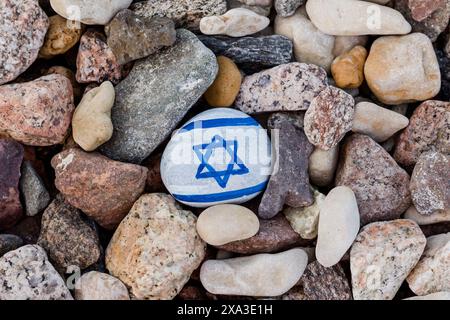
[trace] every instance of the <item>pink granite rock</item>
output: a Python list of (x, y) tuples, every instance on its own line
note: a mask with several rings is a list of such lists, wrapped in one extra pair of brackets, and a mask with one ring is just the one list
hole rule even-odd
[(20, 169), (23, 158), (24, 152), (23, 146), (13, 140), (5, 139), (0, 139), (0, 230), (3, 230), (13, 226), (22, 216), (22, 209), (18, 187), (20, 175)]
[(22, 143), (35, 146), (48, 146), (58, 144), (63, 142), (69, 129), (74, 106), (72, 85), (69, 79), (59, 74), (53, 74), (42, 77), (30, 82), (0, 86), (0, 134), (5, 134)]
[(396, 219), (410, 207), (411, 203), (411, 198), (409, 188), (409, 176), (382, 147), (369, 137), (361, 134), (354, 134), (345, 140), (342, 150), (335, 181), (337, 186), (346, 186), (351, 188), (355, 194), (357, 201), (361, 219), (361, 224), (364, 225), (371, 222)]
[(311, 143), (317, 147), (324, 150), (329, 150), (337, 145), (342, 140), (346, 133), (352, 129), (354, 114), (354, 107), (355, 103), (353, 97), (340, 89), (330, 86), (321, 92), (312, 101), (310, 106), (306, 112), (304, 120), (304, 128), (306, 136)]
[(439, 9), (443, 8), (446, 0), (409, 0), (408, 5), (409, 9), (410, 8), (413, 19), (419, 22), (425, 19), (431, 15), (434, 12)]
[(45, 37), (49, 24), (48, 18), (45, 13), (39, 6), (38, 0), (1, 0), (0, 6), (0, 85), (11, 81), (15, 79), (22, 73), (37, 59), (39, 51), (44, 42)]
[(111, 48), (107, 44), (106, 37), (101, 33), (93, 30), (89, 30), (81, 37), (79, 50), (77, 58), (77, 69), (76, 78), (78, 82), (83, 83), (111, 81), (112, 83), (117, 84), (122, 78), (122, 69), (118, 62), (118, 61)]
[(397, 162), (403, 165), (408, 166), (414, 165), (417, 161), (422, 152), (430, 150), (437, 150), (446, 154), (450, 154), (450, 102), (437, 101), (431, 100), (423, 103), (416, 109), (410, 119), (410, 123), (406, 129), (401, 133), (394, 153), (394, 157)]

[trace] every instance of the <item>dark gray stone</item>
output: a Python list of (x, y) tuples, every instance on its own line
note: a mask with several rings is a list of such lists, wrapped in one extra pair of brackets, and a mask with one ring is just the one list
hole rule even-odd
[(307, 139), (305, 134), (302, 129), (295, 125), (288, 119), (282, 117), (276, 121), (270, 122), (270, 129), (277, 130), (278, 142), (274, 137), (275, 131), (272, 132), (272, 139), (277, 147), (275, 170), (278, 170), (271, 176), (266, 190), (262, 198), (258, 211), (259, 216), (264, 219), (270, 219), (280, 212), (285, 204), (291, 207), (303, 207), (311, 205), (314, 201), (309, 182), (308, 168), (309, 162), (309, 158), (314, 149), (312, 145)]
[(179, 29), (177, 33), (177, 41), (175, 45), (143, 60), (138, 61), (135, 65), (129, 76), (116, 87), (116, 101), (112, 111), (112, 119), (114, 130), (112, 138), (100, 148), (105, 155), (116, 160), (134, 163), (140, 163), (152, 153), (158, 145), (164, 141), (173, 131), (189, 110), (197, 101), (214, 81), (218, 71), (217, 61), (215, 55), (199, 41), (195, 35), (187, 30)]
[(18, 248), (23, 245), (23, 240), (19, 237), (15, 235), (7, 234), (0, 234), (0, 257), (4, 255), (6, 253), (10, 251), (14, 250)]
[(211, 36), (199, 35), (199, 39), (217, 55), (222, 55), (231, 59), (242, 69), (248, 73), (252, 73), (279, 65), (288, 63), (292, 61), (293, 51), (293, 44), (288, 38), (278, 35), (254, 37), (234, 38), (222, 36)]
[(24, 161), (21, 168), (20, 188), (24, 202), (26, 215), (33, 216), (44, 210), (50, 201), (50, 196), (45, 186), (43, 181), (34, 169), (32, 165), (29, 161)]

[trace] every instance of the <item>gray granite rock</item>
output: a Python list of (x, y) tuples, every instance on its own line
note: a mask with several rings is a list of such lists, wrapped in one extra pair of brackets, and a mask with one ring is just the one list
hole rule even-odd
[(16, 249), (22, 245), (23, 244), (23, 240), (19, 237), (15, 235), (9, 234), (0, 234), (0, 257), (7, 253), (8, 252)]
[(175, 22), (176, 26), (193, 30), (198, 30), (201, 18), (208, 16), (212, 16), (224, 14), (227, 9), (227, 5), (226, 0), (152, 0), (148, 1), (141, 1), (136, 3), (131, 6), (131, 9), (139, 15), (147, 17), (159, 16), (169, 18)]
[(293, 51), (293, 44), (288, 38), (278, 35), (267, 36), (234, 38), (223, 36), (213, 36), (199, 35), (200, 40), (217, 55), (222, 55), (231, 59), (242, 69), (249, 74), (279, 65), (288, 63), (292, 61)]
[(274, 5), (278, 15), (285, 17), (291, 16), (295, 13), (298, 8), (306, 2), (306, 0), (275, 0), (275, 1)]
[(32, 165), (29, 161), (24, 161), (21, 168), (20, 188), (24, 202), (26, 215), (33, 216), (44, 210), (50, 201), (50, 196), (46, 188), (42, 179), (34, 169)]
[(0, 300), (71, 300), (73, 299), (64, 281), (48, 260), (45, 252), (40, 246), (34, 245), (27, 245), (15, 250), (9, 252), (0, 258), (0, 293)]
[(200, 42), (195, 35), (186, 30), (180, 29), (177, 33), (177, 41), (174, 46), (162, 51), (157, 55), (151, 56), (136, 63), (129, 76), (116, 87), (116, 101), (112, 113), (112, 119), (114, 130), (112, 138), (101, 147), (101, 151), (110, 158), (126, 162), (139, 163), (149, 156), (154, 149), (169, 136), (190, 109), (214, 81), (218, 70), (216, 56)]
[(278, 130), (278, 148), (276, 156), (275, 170), (270, 179), (266, 190), (262, 198), (258, 211), (259, 216), (264, 219), (270, 219), (280, 212), (285, 204), (291, 207), (303, 207), (311, 205), (314, 201), (314, 199), (310, 188), (308, 172), (309, 158), (313, 150), (313, 146), (309, 143), (303, 130), (297, 127), (290, 121), (280, 116), (279, 121), (272, 121), (270, 129), (274, 130)]

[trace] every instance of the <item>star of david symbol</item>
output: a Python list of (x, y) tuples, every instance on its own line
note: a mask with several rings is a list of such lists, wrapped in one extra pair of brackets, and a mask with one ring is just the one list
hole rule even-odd
[[(195, 177), (198, 179), (203, 179), (214, 178), (221, 188), (225, 188), (229, 180), (232, 175), (241, 175), (249, 173), (249, 169), (245, 166), (239, 157), (237, 156), (238, 144), (238, 140), (224, 140), (221, 136), (217, 135), (213, 137), (211, 142), (194, 146), (193, 149), (201, 162), (199, 166)], [(223, 148), (231, 158), (227, 165), (225, 170), (216, 170), (209, 162), (214, 150)]]

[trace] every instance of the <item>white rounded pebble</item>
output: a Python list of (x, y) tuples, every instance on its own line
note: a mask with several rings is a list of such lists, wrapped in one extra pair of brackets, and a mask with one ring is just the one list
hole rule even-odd
[(360, 225), (360, 217), (355, 195), (353, 191), (349, 188), (344, 186), (333, 188), (329, 193), (322, 204), (319, 219), (319, 225), (316, 252), (316, 257), (319, 263), (325, 267), (330, 267), (338, 263), (353, 243), (358, 233)]
[(75, 300), (130, 300), (127, 288), (120, 280), (108, 274), (95, 271), (91, 271), (82, 275), (75, 284)]

